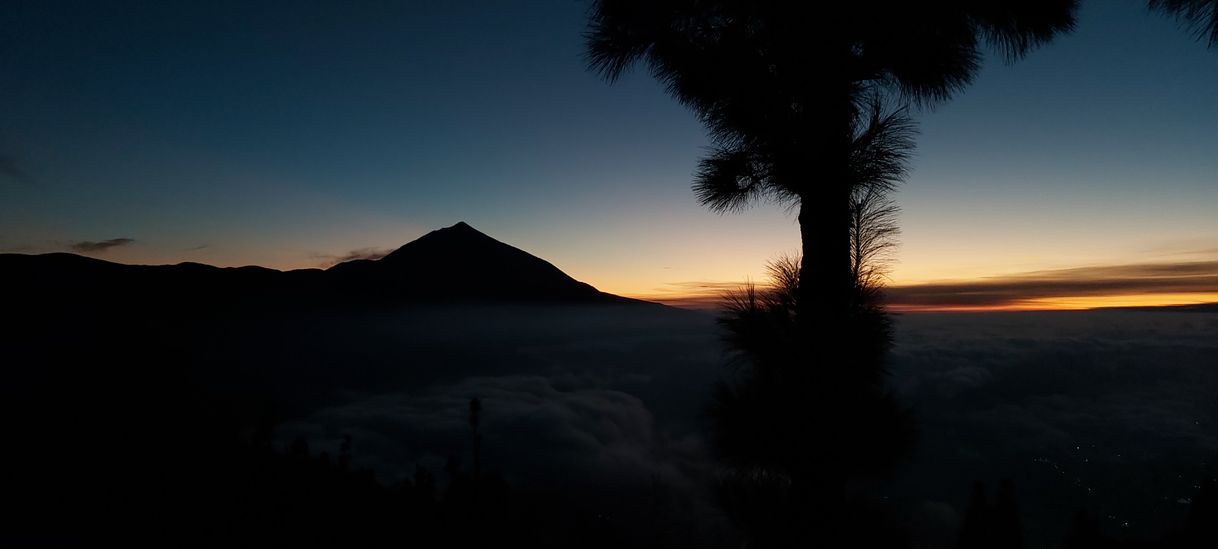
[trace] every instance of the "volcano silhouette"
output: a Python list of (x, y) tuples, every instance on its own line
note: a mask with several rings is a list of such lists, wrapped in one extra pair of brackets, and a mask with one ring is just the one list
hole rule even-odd
[(325, 274), (344, 290), (367, 296), (375, 295), (394, 300), (406, 298), (424, 301), (448, 300), (573, 301), (627, 301), (627, 299), (601, 292), (592, 286), (574, 279), (547, 261), (488, 236), (463, 221), (452, 226), (433, 231), (376, 260), (361, 259), (340, 263), (327, 270)]

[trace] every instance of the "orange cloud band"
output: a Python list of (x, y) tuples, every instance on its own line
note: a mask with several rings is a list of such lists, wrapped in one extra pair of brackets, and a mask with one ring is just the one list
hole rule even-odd
[[(1033, 310), (1054, 309), (1082, 309), (1106, 307), (1179, 305), (1218, 302), (1218, 261), (1183, 262), (1097, 266), (1041, 271), (975, 279), (887, 287), (886, 294), (889, 307), (895, 311)], [(741, 288), (745, 283), (689, 282), (674, 285), (668, 293), (635, 297), (688, 308), (715, 309), (722, 303), (724, 291)]]
[(1114, 306), (1146, 306), (1186, 304), (1218, 301), (1218, 261), (1198, 261), (1194, 262), (1156, 263), (1086, 267), (1035, 272), (970, 280), (889, 287), (888, 296), (890, 305), (897, 310), (1036, 309), (1075, 309)]

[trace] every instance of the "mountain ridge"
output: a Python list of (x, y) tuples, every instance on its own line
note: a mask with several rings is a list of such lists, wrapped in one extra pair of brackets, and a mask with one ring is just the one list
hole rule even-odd
[(289, 301), (294, 298), (316, 302), (361, 305), (451, 302), (537, 302), (650, 303), (603, 292), (573, 278), (546, 260), (488, 236), (463, 221), (427, 233), (379, 259), (360, 259), (342, 262), (325, 269), (278, 270), (259, 266), (221, 267), (189, 261), (170, 265), (132, 265), (64, 252), (41, 254), (0, 254), (0, 267), (26, 295), (58, 296), (85, 299), (137, 295), (203, 299), (244, 299)]

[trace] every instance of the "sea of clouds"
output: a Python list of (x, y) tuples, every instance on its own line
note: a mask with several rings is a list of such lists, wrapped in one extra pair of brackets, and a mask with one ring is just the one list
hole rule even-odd
[(1085, 509), (1112, 534), (1131, 538), (1156, 536), (1181, 519), (1201, 477), (1218, 473), (1218, 314), (1113, 310), (1082, 312), (923, 314), (901, 316), (890, 384), (914, 410), (920, 425), (920, 442), (913, 460), (889, 489), (903, 497), (922, 500), (947, 532), (955, 528), (973, 480), (985, 481), (993, 488), (1002, 477), (1014, 480), (1028, 539), (1054, 545), (1076, 510)]
[[(917, 415), (920, 441), (908, 464), (875, 488), (906, 514), (924, 546), (951, 546), (974, 481), (1013, 479), (1030, 546), (1056, 545), (1075, 510), (1086, 507), (1111, 532), (1129, 537), (1154, 536), (1180, 519), (1201, 475), (1218, 467), (1218, 313), (1100, 311), (1092, 312), (917, 314), (899, 315), (889, 385)], [(428, 346), (423, 359), (399, 367), (434, 370), (406, 386), (355, 387), (280, 426), (280, 438), (306, 437), (313, 448), (336, 452), (344, 434), (353, 437), (353, 463), (373, 469), (385, 482), (410, 477), (419, 465), (438, 473), (450, 455), (472, 462), (469, 399), (482, 399), (482, 467), (502, 474), (512, 485), (578, 492), (582, 503), (625, 524), (642, 519), (639, 500), (662, 490), (704, 529), (718, 517), (709, 488), (718, 470), (708, 442), (706, 409), (716, 383), (733, 373), (712, 315), (656, 309), (570, 307), (467, 309), (392, 316), (378, 336), (392, 344)]]

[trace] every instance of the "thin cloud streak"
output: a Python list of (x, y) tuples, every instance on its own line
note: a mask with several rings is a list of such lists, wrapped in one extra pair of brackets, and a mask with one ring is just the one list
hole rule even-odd
[(355, 260), (378, 260), (389, 254), (393, 250), (380, 248), (359, 248), (361, 249), (352, 250), (341, 255), (320, 255), (316, 257), (327, 259), (318, 266), (325, 269), (336, 265), (342, 263)]
[(112, 239), (99, 241), (80, 241), (70, 244), (69, 248), (74, 251), (80, 253), (102, 253), (114, 248), (128, 246), (133, 244), (135, 240), (131, 238), (116, 238)]
[[(969, 309), (1060, 308), (1062, 300), (1077, 299), (1081, 303), (1103, 304), (1104, 298), (1123, 296), (1162, 297), (1165, 301), (1185, 296), (1211, 296), (1211, 301), (1218, 301), (1218, 260), (1206, 260), (1095, 266), (1039, 271), (971, 280), (948, 281), (924, 284), (889, 286), (885, 291), (889, 307), (894, 311), (907, 312)], [(716, 310), (722, 308), (725, 293), (745, 287), (749, 282), (723, 282), (689, 281), (669, 284), (653, 293), (629, 296), (677, 307), (704, 310)]]
[(700, 310), (717, 310), (721, 308), (725, 299), (725, 294), (744, 288), (750, 283), (746, 281), (734, 282), (687, 281), (683, 282), (666, 283), (665, 287), (655, 289), (654, 293), (642, 294), (633, 294), (626, 296), (638, 299), (655, 302), (675, 307)]
[(955, 281), (890, 287), (887, 291), (889, 305), (896, 310), (938, 310), (968, 308), (997, 308), (1032, 307), (1047, 300), (1059, 298), (1101, 298), (1110, 296), (1204, 294), (1218, 295), (1218, 260), (1097, 266), (1033, 272), (975, 280)]

